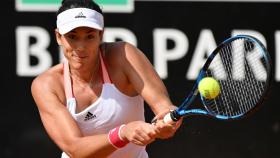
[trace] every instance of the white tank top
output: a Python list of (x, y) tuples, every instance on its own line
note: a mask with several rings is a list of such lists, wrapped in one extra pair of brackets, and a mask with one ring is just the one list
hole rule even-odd
[[(76, 102), (75, 98), (73, 94), (71, 80), (70, 76), (69, 67), (67, 60), (64, 61), (64, 78), (65, 92), (67, 99), (67, 107), (69, 111), (73, 117), (76, 121), (80, 129), (84, 136), (109, 133), (108, 132), (112, 129), (119, 125), (128, 123), (132, 121), (140, 120), (144, 121), (144, 99), (140, 96), (131, 97), (126, 95), (119, 91), (111, 81), (102, 56), (100, 52), (101, 69), (103, 80), (102, 92), (100, 96), (97, 100), (82, 111), (76, 114)], [(130, 143), (123, 148), (117, 150), (111, 154), (108, 158), (148, 158), (148, 155), (144, 147)], [(70, 158), (63, 151), (62, 158)]]

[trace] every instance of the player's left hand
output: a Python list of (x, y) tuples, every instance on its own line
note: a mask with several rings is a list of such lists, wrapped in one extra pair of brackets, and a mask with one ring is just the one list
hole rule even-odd
[(174, 136), (174, 135), (179, 127), (181, 126), (182, 122), (183, 119), (181, 119), (174, 124), (165, 123), (163, 120), (164, 116), (171, 111), (169, 110), (167, 110), (159, 114), (155, 117), (158, 120), (154, 123), (155, 130), (157, 133), (157, 138), (163, 139), (167, 139)]

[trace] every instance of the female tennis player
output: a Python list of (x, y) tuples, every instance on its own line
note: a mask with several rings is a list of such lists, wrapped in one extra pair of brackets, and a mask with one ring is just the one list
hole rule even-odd
[[(149, 157), (144, 147), (158, 138), (163, 139), (172, 137), (180, 125), (180, 122), (175, 126), (162, 122), (162, 117), (171, 110), (175, 108), (170, 101), (166, 88), (143, 53), (132, 45), (124, 42), (106, 43), (102, 42), (104, 23), (102, 11), (96, 3), (91, 0), (63, 0), (62, 4), (57, 13), (57, 28), (55, 31), (57, 43), (63, 48), (65, 58), (64, 62), (54, 66), (34, 79), (31, 86), (32, 94), (38, 108), (42, 122), (47, 132), (51, 138), (59, 147), (63, 151), (62, 158), (104, 157), (115, 158), (146, 158)], [(157, 123), (153, 125), (145, 122), (144, 117), (144, 100), (148, 104), (158, 119)]]

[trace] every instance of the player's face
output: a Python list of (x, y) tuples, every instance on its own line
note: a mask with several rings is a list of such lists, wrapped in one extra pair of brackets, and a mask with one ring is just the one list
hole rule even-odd
[(60, 35), (59, 39), (58, 40), (62, 46), (65, 57), (69, 60), (69, 62), (82, 64), (86, 64), (95, 59), (96, 55), (98, 54), (99, 46), (102, 40), (102, 38), (103, 32), (98, 30), (87, 27), (79, 27), (77, 28), (72, 30), (64, 35)]

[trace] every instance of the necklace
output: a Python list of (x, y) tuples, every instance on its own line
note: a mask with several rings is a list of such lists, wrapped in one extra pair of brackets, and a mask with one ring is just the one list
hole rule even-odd
[(91, 89), (94, 87), (93, 81), (94, 75), (95, 74), (98, 72), (99, 62), (99, 60), (97, 60), (97, 63), (94, 70), (92, 76), (91, 74), (91, 78), (88, 84)]
[[(86, 84), (92, 89), (94, 87), (93, 78), (94, 80), (94, 75), (98, 72), (99, 64), (99, 60), (97, 60), (96, 64), (93, 71), (91, 71), (92, 73), (91, 77), (88, 83)], [(76, 77), (73, 77), (73, 74), (71, 73), (71, 69), (70, 72), (71, 78), (76, 80), (77, 81), (81, 82), (82, 80)], [(85, 82), (84, 80), (83, 82)]]
[(90, 80), (88, 84), (91, 89), (93, 88), (93, 79), (94, 73), (93, 73)]

